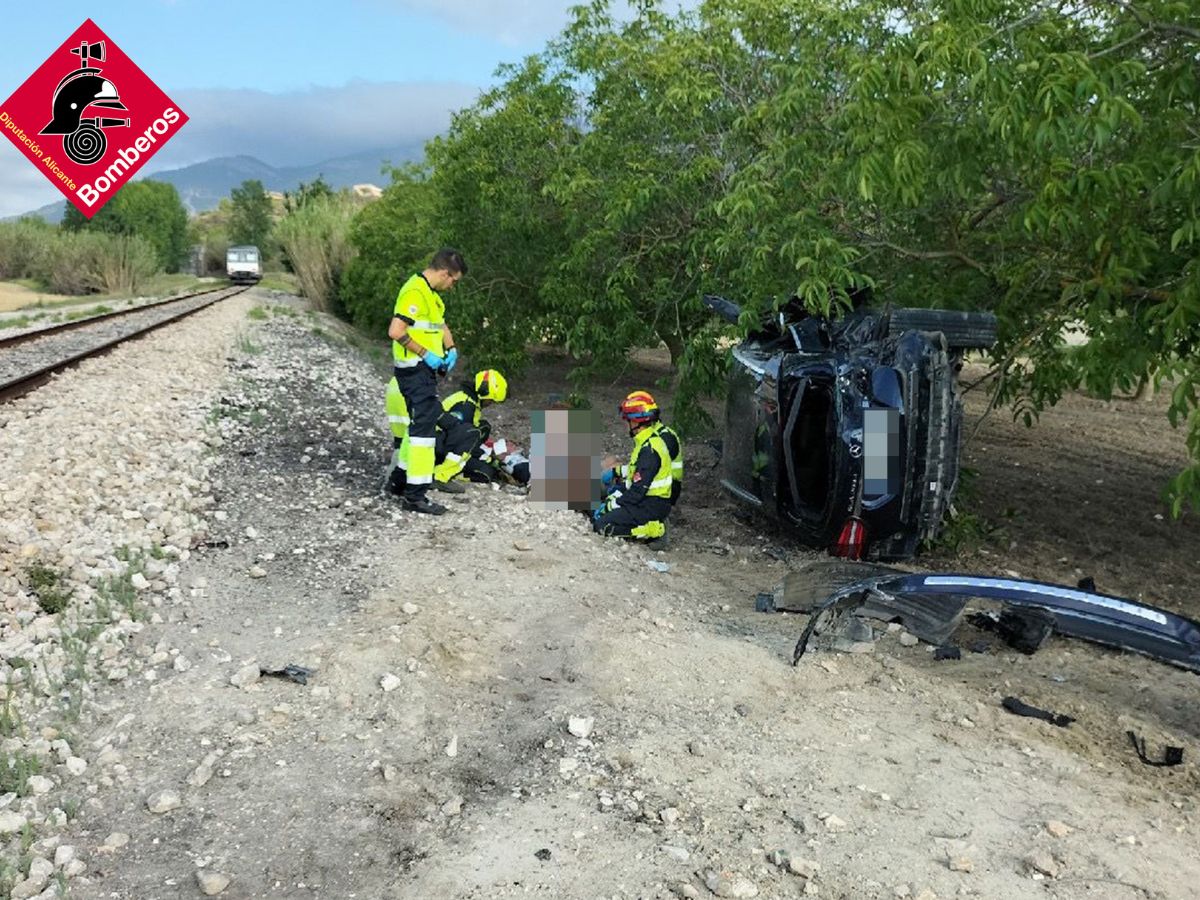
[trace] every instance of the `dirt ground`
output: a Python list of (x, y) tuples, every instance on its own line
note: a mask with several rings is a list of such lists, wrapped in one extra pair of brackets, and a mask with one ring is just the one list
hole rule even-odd
[(44, 294), (19, 284), (0, 280), (0, 312), (8, 312), (32, 305), (45, 298)]
[[(672, 549), (659, 553), (593, 536), (581, 515), (537, 510), (522, 497), (475, 486), (440, 520), (409, 515), (377, 490), (388, 444), (381, 406), (385, 373), (337, 338), (336, 327), (276, 316), (230, 347), (229, 380), (219, 388), (226, 442), (212, 462), (216, 501), (209, 540), (184, 567), (187, 599), (138, 636), (139, 653), (175, 648), (193, 664), (149, 682), (103, 689), (87, 741), (120, 762), (64, 836), (90, 861), (86, 880), (71, 897), (140, 899), (198, 897), (197, 872), (229, 875), (224, 897), (437, 898), (896, 897), (1177, 898), (1196, 897), (1200, 726), (1196, 676), (1138, 657), (1057, 638), (1033, 657), (997, 647), (945, 663), (887, 633), (869, 654), (817, 653), (788, 664), (805, 617), (754, 612), (753, 596), (814, 555), (739, 512), (719, 490), (716, 434), (688, 443), (687, 479)], [(1157, 493), (1184, 456), (1157, 403), (1106, 404), (1071, 395), (1030, 432), (999, 413), (986, 419), (965, 456), (978, 475), (964, 506), (996, 529), (974, 550), (922, 559), (921, 565), (1070, 581), (1089, 573), (1101, 588), (1200, 616), (1197, 520), (1167, 521)], [(548, 356), (510, 384), (511, 400), (489, 415), (497, 432), (527, 446), (529, 412), (563, 389), (566, 362)], [(595, 390), (613, 453), (628, 446), (615, 415), (616, 401), (633, 386), (655, 388), (666, 364), (654, 355), (634, 359), (621, 381)], [(1123, 732), (1186, 747), (1184, 767), (1154, 770), (1139, 763)], [(998, 704), (1008, 694), (1077, 718), (1069, 729), (1008, 715)], [(307, 686), (271, 677), (230, 684), (244, 666), (315, 668)], [(163, 788), (180, 793), (181, 806), (158, 816), (146, 810), (146, 797)], [(124, 848), (103, 849), (110, 832), (130, 835)]]

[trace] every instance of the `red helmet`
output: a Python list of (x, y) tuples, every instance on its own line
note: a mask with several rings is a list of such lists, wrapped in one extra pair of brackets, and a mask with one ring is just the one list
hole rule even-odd
[(638, 390), (631, 393), (622, 401), (619, 407), (619, 412), (622, 419), (631, 424), (636, 424), (656, 421), (659, 417), (659, 408), (652, 395), (645, 391)]

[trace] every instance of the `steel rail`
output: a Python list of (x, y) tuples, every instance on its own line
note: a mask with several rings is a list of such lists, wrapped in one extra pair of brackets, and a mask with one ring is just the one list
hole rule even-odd
[[(33, 372), (18, 377), (0, 385), (0, 404), (30, 393), (50, 380), (54, 375), (74, 366), (87, 359), (105, 354), (121, 344), (141, 337), (158, 329), (209, 307), (217, 302), (247, 291), (248, 287), (215, 289), (227, 292), (191, 309), (185, 310), (135, 331), (42, 367)], [(204, 291), (192, 296), (197, 296), (216, 291)], [(173, 298), (172, 302), (192, 298)], [(93, 323), (100, 317), (85, 321)], [(144, 305), (135, 311), (147, 309)]]

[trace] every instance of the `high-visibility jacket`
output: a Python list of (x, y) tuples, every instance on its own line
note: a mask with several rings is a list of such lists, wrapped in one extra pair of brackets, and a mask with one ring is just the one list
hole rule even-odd
[(467, 422), (476, 428), (480, 425), (481, 417), (481, 402), (474, 390), (464, 389), (451, 394), (442, 401), (443, 409), (463, 422)]
[(677, 433), (670, 426), (660, 422), (658, 426), (658, 430), (664, 441), (671, 457), (672, 475), (674, 483), (678, 486), (682, 485), (684, 473), (683, 450), (683, 444)]
[(665, 443), (655, 427), (647, 427), (635, 434), (629, 463), (626, 470), (625, 487), (620, 499), (621, 506), (625, 506), (644, 497), (657, 497), (669, 500), (672, 486), (671, 458)]
[[(430, 286), (422, 274), (417, 273), (410, 277), (401, 288), (395, 303), (394, 315), (403, 319), (408, 326), (408, 334), (422, 347), (440, 356), (444, 356), (444, 304), (440, 296)], [(394, 365), (398, 368), (410, 368), (421, 364), (421, 353), (411, 351), (399, 342), (393, 340), (393, 351)]]

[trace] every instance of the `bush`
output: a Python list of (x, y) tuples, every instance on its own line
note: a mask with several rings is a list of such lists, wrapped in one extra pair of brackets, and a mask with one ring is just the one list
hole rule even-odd
[(354, 253), (348, 237), (355, 206), (346, 196), (315, 199), (284, 218), (276, 227), (276, 234), (297, 279), (301, 293), (308, 298), (316, 309), (328, 312), (342, 311), (339, 290), (343, 272)]
[(33, 275), (52, 292), (69, 295), (77, 295), (99, 292), (119, 293), (136, 291), (141, 283), (159, 270), (158, 260), (153, 246), (142, 237), (94, 232), (68, 232), (59, 232), (45, 243), (43, 252), (39, 256)]
[(13, 223), (0, 223), (0, 278), (7, 279), (28, 278), (33, 276), (38, 258), (47, 240), (52, 239), (56, 231), (44, 223), (26, 220)]

